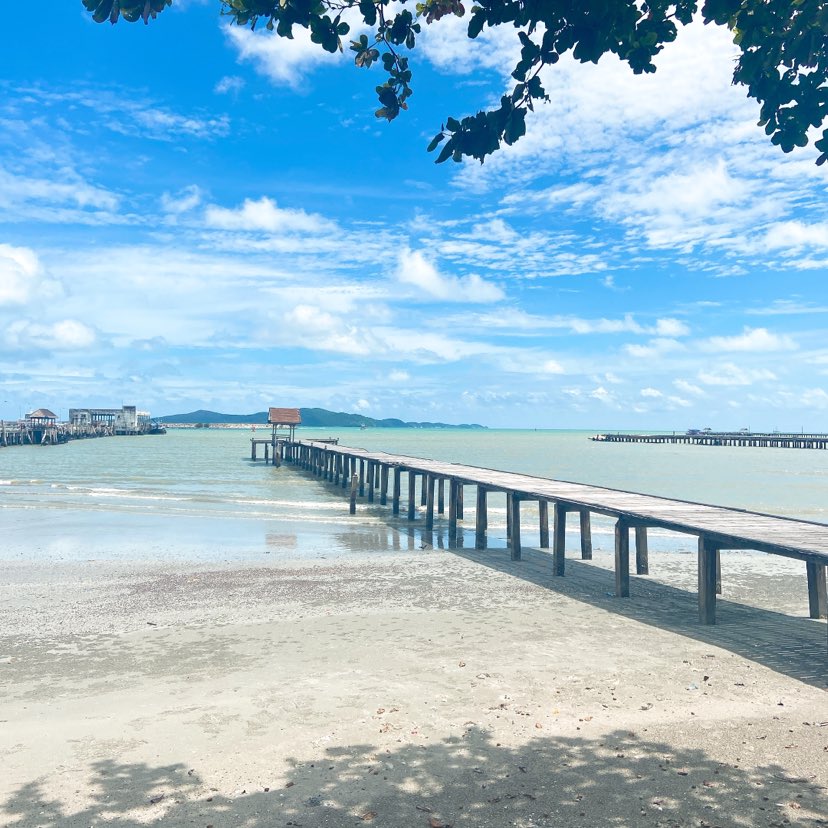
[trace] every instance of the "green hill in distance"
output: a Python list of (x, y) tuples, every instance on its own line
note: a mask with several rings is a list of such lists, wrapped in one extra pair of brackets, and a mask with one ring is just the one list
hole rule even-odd
[[(403, 428), (462, 429), (483, 429), (487, 427), (477, 424), (450, 424), (438, 422), (407, 422), (396, 418), (376, 419), (362, 415), (342, 412), (334, 412), (319, 408), (299, 408), (303, 427), (332, 427)], [(162, 416), (157, 418), (160, 423), (172, 424), (181, 423), (224, 424), (267, 424), (268, 412), (264, 411), (248, 414), (227, 414), (205, 410), (198, 410), (188, 413)]]

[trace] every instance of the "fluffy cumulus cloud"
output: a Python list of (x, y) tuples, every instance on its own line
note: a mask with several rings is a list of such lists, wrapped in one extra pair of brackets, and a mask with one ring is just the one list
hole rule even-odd
[(228, 230), (255, 231), (277, 234), (308, 234), (333, 231), (337, 224), (317, 214), (308, 213), (301, 209), (281, 208), (271, 198), (263, 197), (257, 200), (246, 199), (240, 207), (233, 209), (212, 205), (207, 208), (205, 214), (205, 223), (212, 228)]
[(745, 327), (742, 333), (734, 336), (717, 336), (711, 337), (700, 344), (702, 350), (712, 352), (766, 352), (795, 350), (797, 346), (796, 342), (789, 336), (776, 334), (765, 328), (755, 328)]
[(200, 188), (196, 185), (191, 185), (172, 194), (165, 191), (161, 197), (161, 205), (163, 210), (168, 213), (176, 215), (191, 211), (197, 207), (202, 202), (202, 193)]
[(719, 386), (748, 386), (758, 382), (776, 380), (776, 376), (770, 369), (743, 367), (731, 362), (726, 362), (698, 372), (698, 378), (704, 385)]
[(65, 351), (87, 349), (96, 342), (96, 332), (80, 321), (68, 319), (52, 323), (45, 324), (24, 320), (16, 320), (9, 325), (4, 332), (5, 345), (11, 349), (42, 350), (58, 350)]
[(0, 305), (16, 306), (25, 305), (37, 297), (46, 298), (53, 298), (61, 294), (61, 286), (57, 281), (48, 278), (37, 254), (29, 247), (18, 247), (7, 244), (0, 244)]
[(400, 253), (397, 269), (397, 279), (402, 283), (416, 288), (420, 294), (437, 300), (453, 302), (484, 303), (495, 302), (503, 299), (505, 295), (501, 288), (475, 274), (462, 277), (447, 276), (439, 272), (435, 265), (420, 252), (406, 249)]

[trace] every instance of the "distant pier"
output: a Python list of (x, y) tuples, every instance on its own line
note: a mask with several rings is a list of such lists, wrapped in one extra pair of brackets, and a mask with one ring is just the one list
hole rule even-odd
[(783, 433), (779, 432), (755, 433), (745, 431), (729, 432), (716, 432), (708, 430), (698, 431), (692, 430), (687, 432), (659, 433), (600, 433), (588, 438), (596, 442), (619, 443), (688, 444), (693, 445), (817, 449), (828, 450), (828, 433)]

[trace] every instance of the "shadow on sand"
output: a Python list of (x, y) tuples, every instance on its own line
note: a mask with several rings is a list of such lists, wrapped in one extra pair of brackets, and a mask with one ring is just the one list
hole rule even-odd
[(462, 736), (426, 746), (408, 745), (378, 753), (369, 745), (334, 746), (307, 760), (287, 759), (288, 771), (275, 788), (241, 791), (231, 796), (209, 787), (196, 770), (180, 765), (157, 767), (104, 760), (92, 765), (88, 788), (92, 797), (81, 810), (71, 811), (50, 797), (46, 780), (20, 788), (1, 810), (6, 825), (70, 828), (104, 825), (114, 828), (138, 828), (145, 825), (260, 828), (371, 825), (399, 828), (466, 826), (470, 828), (565, 826), (751, 826), (816, 825), (828, 814), (828, 798), (816, 779), (796, 778), (774, 765), (747, 770), (715, 761), (698, 749), (682, 750), (626, 732), (614, 732), (599, 742), (578, 738), (536, 738), (518, 749), (494, 743), (486, 732), (470, 727)]

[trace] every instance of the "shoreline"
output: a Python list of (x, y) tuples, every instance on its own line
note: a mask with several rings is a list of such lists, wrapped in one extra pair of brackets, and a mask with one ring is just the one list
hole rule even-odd
[(821, 727), (826, 700), (825, 625), (803, 617), (804, 573), (782, 573), (768, 589), (762, 559), (745, 553), (723, 561), (724, 590), (719, 625), (709, 629), (696, 623), (694, 595), (677, 587), (693, 582), (695, 559), (651, 551), (652, 578), (633, 577), (631, 600), (607, 596), (611, 575), (604, 554), (591, 563), (568, 558), (565, 579), (552, 579), (549, 556), (535, 551), (513, 563), (502, 550), (423, 550), (347, 560), (280, 560), (263, 567), (78, 563), (53, 568), (13, 565), (0, 602), (0, 674), (4, 700), (0, 737), (0, 814), (12, 826), (83, 826), (110, 819), (162, 825), (337, 826), (346, 825), (429, 826), (432, 819), (445, 826), (671, 825), (817, 825), (828, 809), (828, 727)]

